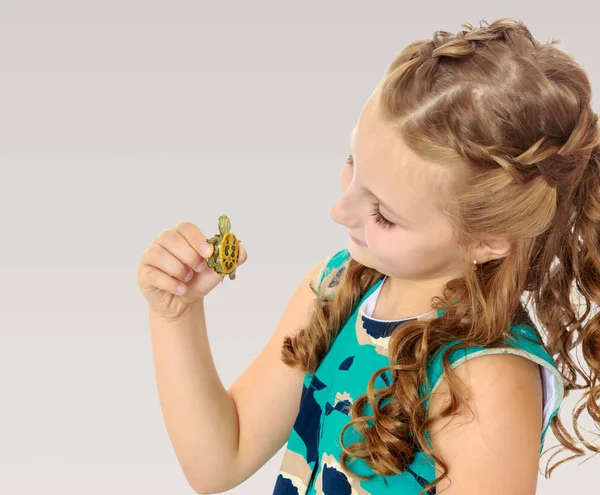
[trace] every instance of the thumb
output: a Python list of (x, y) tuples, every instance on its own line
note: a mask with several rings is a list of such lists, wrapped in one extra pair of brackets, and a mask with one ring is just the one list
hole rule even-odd
[(236, 264), (240, 265), (244, 263), (247, 259), (247, 252), (244, 246), (240, 242), (239, 246), (239, 250), (238, 263)]

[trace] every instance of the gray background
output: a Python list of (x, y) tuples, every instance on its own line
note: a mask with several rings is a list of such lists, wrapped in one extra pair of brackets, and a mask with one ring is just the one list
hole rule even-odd
[[(347, 245), (346, 229), (330, 220), (328, 209), (341, 192), (338, 177), (349, 150), (348, 141), (362, 106), (394, 55), (415, 38), (431, 37), (435, 30), (459, 31), (462, 23), (511, 16), (523, 20), (541, 42), (560, 37), (560, 47), (585, 66), (595, 87), (600, 87), (597, 60), (597, 11), (572, 1), (551, 9), (549, 2), (448, 3), (416, 2), (160, 2), (115, 0), (99, 2), (0, 2), (0, 211), (2, 216), (0, 364), (0, 493), (14, 495), (44, 492), (66, 494), (193, 493), (179, 467), (162, 420), (155, 385), (146, 304), (135, 282), (140, 254), (162, 230), (188, 219), (212, 235), (219, 215), (226, 212), (250, 256), (234, 283), (227, 280), (207, 298), (207, 323), (215, 360), (224, 384), (228, 387), (258, 354), (268, 340), (298, 282), (317, 261)], [(600, 469), (600, 457), (581, 464), (573, 460), (557, 469), (549, 482), (540, 477), (538, 494), (596, 492), (593, 471)], [(283, 453), (283, 449), (253, 476), (230, 494), (271, 494)], [(569, 418), (578, 394), (564, 401), (562, 418)], [(549, 431), (546, 448), (557, 443)], [(233, 302), (238, 312), (225, 311)]]

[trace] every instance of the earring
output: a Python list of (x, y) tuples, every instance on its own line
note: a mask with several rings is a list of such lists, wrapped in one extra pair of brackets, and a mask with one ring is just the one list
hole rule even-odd
[(477, 260), (475, 259), (473, 263), (474, 263), (473, 270), (477, 270)]

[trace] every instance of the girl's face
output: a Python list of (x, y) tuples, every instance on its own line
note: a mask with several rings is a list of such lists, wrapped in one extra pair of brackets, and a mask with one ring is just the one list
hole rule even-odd
[(433, 181), (443, 180), (445, 170), (436, 170), (440, 166), (425, 162), (413, 153), (396, 133), (378, 124), (375, 100), (370, 98), (363, 109), (358, 125), (351, 134), (351, 153), (343, 167), (340, 178), (343, 194), (333, 205), (330, 212), (333, 221), (347, 227), (349, 233), (367, 245), (358, 245), (348, 236), (348, 248), (352, 257), (362, 264), (373, 268), (391, 278), (390, 285), (402, 293), (406, 290), (426, 292), (444, 285), (447, 281), (460, 275), (460, 261), (458, 245), (453, 235), (448, 221), (435, 209), (431, 195)]

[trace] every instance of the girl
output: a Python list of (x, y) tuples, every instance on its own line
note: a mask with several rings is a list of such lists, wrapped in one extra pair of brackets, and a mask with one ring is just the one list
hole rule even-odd
[[(266, 348), (227, 391), (215, 371), (206, 336), (203, 299), (221, 278), (205, 266), (201, 232), (189, 222), (161, 235), (144, 257), (139, 281), (150, 303), (151, 330), (160, 401), (169, 434), (186, 477), (197, 493), (218, 493), (241, 484), (287, 443), (274, 495), (535, 494), (539, 460), (549, 426), (562, 445), (578, 456), (586, 453), (564, 429), (558, 414), (563, 398), (573, 389), (584, 389), (583, 405), (576, 410), (574, 425), (583, 408), (599, 422), (600, 316), (589, 307), (600, 302), (600, 134), (597, 115), (591, 109), (591, 86), (583, 68), (552, 44), (539, 44), (521, 22), (503, 18), (475, 29), (468, 23), (457, 35), (438, 30), (431, 39), (412, 42), (394, 59), (364, 107), (351, 137), (351, 152), (341, 174), (342, 197), (331, 208), (332, 219), (348, 228), (348, 245), (316, 265), (299, 286)], [(578, 368), (569, 353), (580, 349), (590, 372)], [(580, 313), (570, 295), (574, 284), (586, 308)], [(525, 307), (528, 302), (539, 325), (534, 323)], [(585, 379), (585, 386), (576, 385), (577, 373)], [(186, 281), (184, 295), (175, 288)], [(203, 271), (188, 273), (199, 264)]]
[[(351, 137), (351, 153), (340, 177), (344, 194), (331, 208), (331, 218), (349, 229), (349, 246), (331, 257), (319, 277), (318, 300), (309, 324), (284, 342), (284, 363), (307, 370), (299, 413), (291, 433), (274, 494), (418, 494), (442, 491), (447, 494), (535, 494), (539, 459), (549, 425), (563, 445), (578, 455), (584, 454), (563, 429), (557, 414), (565, 391), (575, 388), (575, 372), (583, 374), (587, 384), (585, 406), (594, 419), (599, 420), (600, 323), (598, 314), (583, 326), (591, 302), (600, 303), (600, 180), (597, 117), (590, 108), (590, 84), (582, 68), (551, 45), (539, 45), (522, 23), (501, 19), (484, 28), (457, 33), (437, 32), (432, 40), (414, 41), (398, 55), (365, 105)], [(525, 291), (533, 300), (535, 314), (546, 329), (546, 346), (520, 301)], [(578, 316), (569, 297), (573, 280), (586, 301), (586, 313)], [(591, 374), (576, 368), (568, 353), (580, 344)]]

